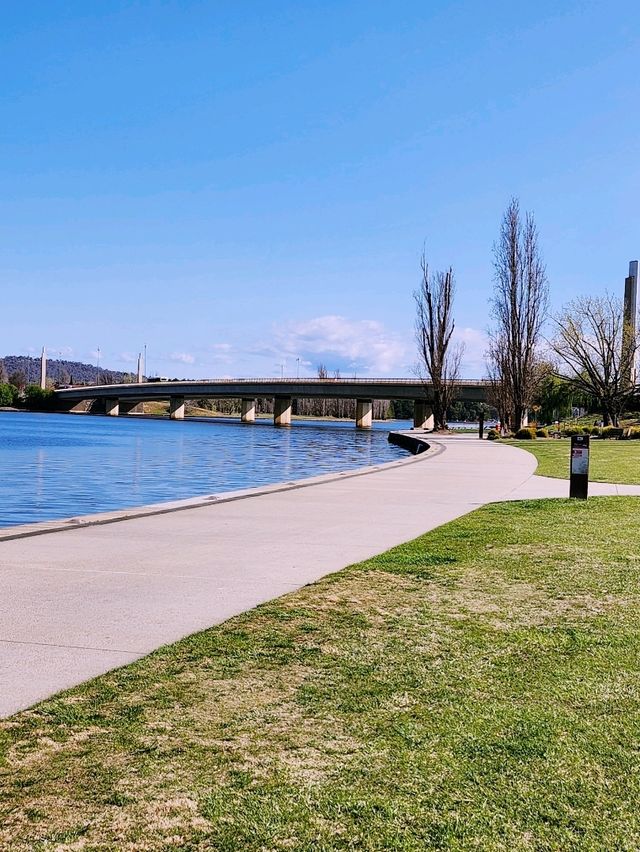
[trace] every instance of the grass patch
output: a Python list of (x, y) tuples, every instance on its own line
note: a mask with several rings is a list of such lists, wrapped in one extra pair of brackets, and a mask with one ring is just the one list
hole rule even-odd
[(536, 501), (488, 506), (418, 539), (205, 632), (193, 636), (0, 723), (0, 849), (31, 850), (450, 850), (636, 850), (640, 845), (640, 752), (640, 593), (636, 498), (598, 498), (587, 501)]
[[(592, 481), (628, 484), (640, 484), (640, 441), (592, 440), (590, 444), (590, 477)], [(554, 478), (569, 479), (569, 471), (570, 439), (538, 439), (534, 441), (508, 441), (509, 445), (517, 446), (533, 454), (538, 460), (537, 474)]]

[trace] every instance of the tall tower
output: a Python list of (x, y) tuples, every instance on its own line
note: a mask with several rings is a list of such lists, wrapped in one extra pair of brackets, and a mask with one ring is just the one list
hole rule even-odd
[[(636, 334), (637, 316), (637, 308), (638, 274), (639, 262), (636, 260), (629, 263), (629, 274), (625, 281), (624, 304), (624, 316), (623, 347), (630, 340), (634, 339)], [(629, 382), (634, 385), (636, 381), (636, 365), (634, 364), (630, 368)]]
[(46, 357), (46, 349), (47, 348), (43, 347), (41, 357), (40, 383), (41, 389), (46, 389), (46, 374), (47, 370)]
[(137, 381), (138, 383), (142, 383), (142, 355), (140, 352), (138, 356), (137, 369)]

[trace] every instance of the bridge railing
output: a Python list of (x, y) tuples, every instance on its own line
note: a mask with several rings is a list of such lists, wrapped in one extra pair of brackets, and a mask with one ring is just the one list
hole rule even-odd
[[(413, 378), (383, 378), (377, 377), (363, 378), (329, 377), (325, 378), (311, 377), (258, 377), (248, 378), (203, 379), (185, 379), (181, 380), (165, 379), (148, 382), (124, 382), (106, 385), (83, 385), (77, 384), (58, 389), (70, 391), (80, 388), (103, 389), (110, 387), (171, 384), (172, 386), (202, 384), (221, 385), (265, 384), (292, 385), (307, 384), (330, 385), (367, 385), (374, 384), (414, 386), (419, 387), (425, 385), (423, 381)], [(482, 387), (487, 385), (489, 381), (482, 379), (464, 379), (459, 381), (457, 385)]]

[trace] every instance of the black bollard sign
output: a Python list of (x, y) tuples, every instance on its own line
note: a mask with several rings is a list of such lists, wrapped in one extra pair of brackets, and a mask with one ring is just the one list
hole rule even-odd
[(572, 498), (587, 499), (588, 495), (589, 469), (589, 436), (572, 436), (571, 441), (570, 480), (570, 491), (569, 496)]

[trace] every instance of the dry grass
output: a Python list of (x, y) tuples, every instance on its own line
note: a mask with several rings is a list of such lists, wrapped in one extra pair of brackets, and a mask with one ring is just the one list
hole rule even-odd
[(10, 850), (126, 850), (533, 849), (637, 849), (640, 843), (636, 803), (640, 788), (637, 747), (640, 713), (640, 639), (637, 534), (638, 500), (606, 498), (587, 502), (545, 501), (488, 507), (394, 550), (72, 690), (1, 723), (0, 848)]

